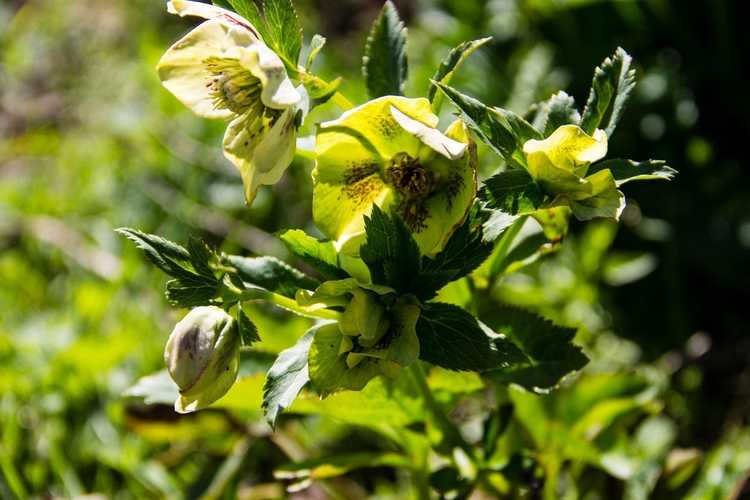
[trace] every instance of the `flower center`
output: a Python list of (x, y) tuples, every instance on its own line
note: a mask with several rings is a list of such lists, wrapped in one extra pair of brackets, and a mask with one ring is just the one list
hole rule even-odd
[(433, 173), (420, 164), (418, 160), (402, 153), (395, 156), (385, 170), (385, 181), (393, 186), (400, 196), (397, 207), (399, 214), (409, 229), (415, 232), (420, 232), (426, 228), (425, 222), (429, 214), (425, 205), (425, 201), (434, 191), (436, 187), (436, 180)]
[(240, 65), (236, 59), (209, 57), (203, 62), (209, 73), (209, 78), (206, 86), (213, 97), (215, 109), (228, 109), (237, 114), (243, 114), (253, 108), (258, 108), (259, 114), (263, 112), (264, 107), (260, 99), (262, 88), (261, 81), (249, 71)]
[(435, 182), (432, 173), (426, 169), (415, 159), (403, 153), (395, 156), (385, 171), (386, 181), (394, 187), (402, 196), (410, 199), (427, 197), (433, 190)]

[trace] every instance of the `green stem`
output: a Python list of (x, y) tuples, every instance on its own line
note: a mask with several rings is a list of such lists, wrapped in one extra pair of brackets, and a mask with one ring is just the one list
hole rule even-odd
[(223, 494), (230, 482), (237, 473), (250, 447), (252, 440), (250, 436), (245, 435), (236, 443), (231, 453), (222, 464), (207, 489), (201, 497), (202, 500), (212, 500), (220, 498)]
[(341, 92), (337, 91), (331, 96), (330, 100), (340, 108), (345, 111), (353, 108), (354, 106)]
[(276, 306), (299, 315), (311, 318), (320, 319), (336, 320), (340, 319), (340, 313), (332, 310), (323, 308), (319, 309), (299, 305), (296, 300), (279, 294), (262, 289), (251, 289), (243, 291), (240, 300), (243, 302), (254, 302), (263, 301), (268, 302)]
[[(324, 89), (330, 86), (330, 83), (317, 76), (307, 72), (304, 68), (298, 68), (299, 74), (299, 79), (304, 82), (314, 82), (314, 85), (320, 89)], [(339, 91), (335, 91), (333, 95), (331, 95), (330, 100), (332, 102), (344, 111), (354, 108), (354, 104), (350, 101)]]
[(469, 457), (473, 457), (473, 452), (470, 446), (464, 440), (454, 425), (448, 418), (436, 400), (428, 384), (425, 372), (419, 360), (410, 365), (409, 369), (424, 399), (425, 406), (433, 416), (437, 425), (440, 427), (444, 437), (462, 449)]
[(513, 243), (516, 237), (522, 228), (528, 217), (529, 216), (525, 215), (520, 217), (509, 226), (505, 231), (491, 257), (491, 262), (489, 274), (490, 281), (505, 268), (503, 266), (505, 260), (509, 253)]

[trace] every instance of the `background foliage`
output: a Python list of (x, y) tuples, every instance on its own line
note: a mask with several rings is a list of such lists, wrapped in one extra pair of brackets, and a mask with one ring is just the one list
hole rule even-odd
[[(221, 403), (224, 409), (178, 418), (167, 405), (148, 406), (122, 393), (141, 376), (161, 368), (162, 343), (179, 315), (158, 292), (166, 280), (112, 230), (129, 225), (181, 241), (193, 233), (230, 252), (289, 256), (272, 233), (288, 227), (310, 227), (310, 163), (298, 159), (278, 185), (262, 189), (252, 208), (244, 208), (240, 179), (217, 148), (224, 124), (198, 119), (161, 88), (153, 67), (164, 49), (193, 23), (165, 14), (162, 1), (15, 0), (0, 5), (0, 449), (0, 497), (93, 494), (127, 497), (240, 495), (247, 498), (281, 497), (291, 484), (301, 497), (400, 497), (409, 489), (404, 471), (425, 458), (424, 454), (405, 456), (397, 441), (413, 453), (425, 447), (411, 423), (419, 421), (418, 409), (407, 399), (396, 409), (385, 397), (389, 388), (374, 383), (366, 392), (327, 400), (328, 416), (299, 417), (321, 407), (301, 400), (273, 436), (260, 418), (259, 380), (250, 375)], [(739, 494), (750, 467), (748, 419), (750, 412), (750, 341), (746, 335), (750, 245), (750, 201), (740, 142), (748, 137), (744, 52), (748, 46), (736, 3), (677, 1), (510, 0), (466, 1), (396, 2), (409, 28), (409, 95), (424, 95), (440, 59), (457, 43), (490, 35), (495, 38), (472, 56), (451, 84), (469, 94), (519, 112), (561, 88), (584, 103), (593, 68), (618, 45), (626, 47), (637, 63), (639, 85), (610, 145), (612, 154), (662, 158), (681, 171), (675, 182), (628, 189), (629, 204), (619, 230), (606, 222), (575, 227), (559, 252), (508, 276), (490, 290), (493, 299), (535, 310), (577, 331), (576, 340), (593, 360), (581, 376), (562, 389), (540, 397), (512, 389), (500, 394), (477, 394), (473, 378), (429, 377), (438, 399), (468, 440), (487, 440), (482, 475), (487, 491), (534, 497), (553, 476), (568, 496), (723, 498)], [(361, 101), (367, 93), (357, 77), (366, 36), (380, 1), (297, 1), (306, 33), (320, 32), (329, 38), (317, 71), (333, 79), (344, 66), (343, 92)], [(262, 337), (261, 354), (242, 363), (247, 375), (267, 368), (274, 354), (291, 345), (308, 325), (307, 321), (271, 310), (251, 311)], [(425, 481), (457, 492), (473, 473), (455, 457)], [(384, 442), (376, 423), (384, 419), (406, 430)], [(505, 419), (489, 419), (488, 405), (507, 409)], [(322, 107), (314, 122), (333, 117), (336, 109)], [(342, 417), (342, 404), (359, 410)]]

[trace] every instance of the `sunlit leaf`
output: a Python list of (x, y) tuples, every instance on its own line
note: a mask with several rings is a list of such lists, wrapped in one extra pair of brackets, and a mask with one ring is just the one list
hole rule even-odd
[(387, 0), (379, 16), (373, 25), (367, 40), (362, 70), (370, 98), (375, 98), (388, 95), (402, 95), (404, 83), (407, 77), (408, 69), (406, 50), (406, 39), (407, 31), (397, 12), (396, 8), (390, 0)]
[(609, 137), (615, 129), (631, 92), (635, 85), (635, 69), (631, 67), (632, 59), (626, 51), (618, 47), (614, 54), (606, 59), (595, 71), (590, 92), (581, 120), (581, 128), (591, 135), (597, 128), (603, 128)]

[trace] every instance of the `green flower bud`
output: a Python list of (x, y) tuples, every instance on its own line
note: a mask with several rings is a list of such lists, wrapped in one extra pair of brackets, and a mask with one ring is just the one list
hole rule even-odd
[(180, 413), (188, 413), (206, 407), (226, 394), (236, 380), (239, 367), (239, 357), (240, 337), (238, 327), (233, 317), (220, 308), (213, 306), (205, 306), (192, 309), (181, 321), (176, 324), (165, 346), (164, 358), (170, 375), (179, 388), (180, 396), (175, 403), (175, 410)]
[(544, 140), (529, 140), (522, 147), (527, 159), (527, 170), (546, 192), (556, 196), (556, 206), (568, 205), (579, 220), (587, 220), (597, 217), (605, 217), (618, 219), (625, 205), (625, 197), (617, 188), (616, 182), (610, 170), (602, 170), (587, 176), (590, 165), (604, 157), (607, 152), (607, 134), (602, 130), (597, 130), (591, 135), (586, 134), (581, 128), (575, 125), (562, 125)]

